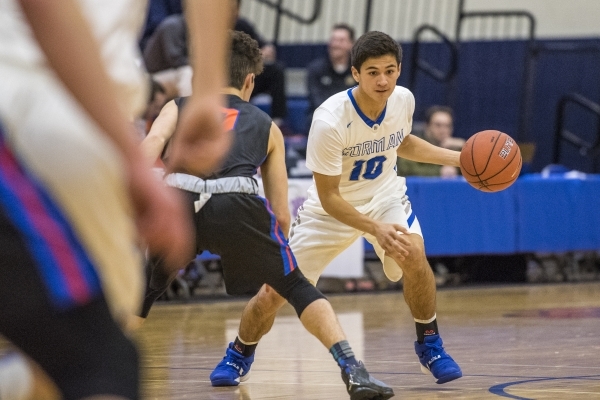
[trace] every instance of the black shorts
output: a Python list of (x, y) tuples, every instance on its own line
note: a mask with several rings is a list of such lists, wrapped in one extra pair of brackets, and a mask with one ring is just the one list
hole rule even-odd
[[(227, 294), (253, 294), (265, 283), (272, 287), (279, 293), (285, 292), (292, 282), (303, 277), (297, 266), (296, 260), (272, 211), (267, 200), (255, 195), (236, 193), (213, 194), (209, 201), (195, 215), (198, 254), (205, 249), (221, 256)], [(186, 192), (192, 202), (198, 198), (197, 194)]]
[[(127, 339), (112, 317), (101, 291), (77, 301), (66, 301), (70, 296), (61, 296), (61, 292), (69, 292), (69, 284), (62, 281), (59, 276), (48, 271), (49, 265), (41, 266), (39, 254), (35, 254), (36, 247), (32, 240), (39, 242), (40, 238), (33, 238), (15, 224), (15, 215), (8, 216), (6, 205), (0, 202), (0, 333), (38, 363), (59, 388), (66, 400), (100, 395), (113, 395), (131, 399), (139, 399), (139, 372), (137, 350), (131, 341)], [(59, 261), (65, 257), (60, 255), (60, 249), (54, 248), (54, 253)], [(63, 270), (67, 279), (73, 284), (73, 274)]]

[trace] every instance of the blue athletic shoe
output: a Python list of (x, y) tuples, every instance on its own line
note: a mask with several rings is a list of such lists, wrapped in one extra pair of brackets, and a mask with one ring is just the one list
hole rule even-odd
[(233, 349), (233, 343), (230, 343), (226, 351), (226, 354), (222, 361), (216, 366), (210, 376), (212, 386), (237, 386), (241, 382), (243, 382), (249, 379), (249, 374), (252, 362), (254, 361), (254, 354), (248, 357), (245, 357)]
[(432, 335), (430, 336), (425, 336), (423, 345), (415, 341), (415, 351), (420, 360), (422, 372), (426, 374), (431, 373), (439, 385), (462, 377), (462, 371), (458, 365), (444, 349), (442, 340), (439, 335)]

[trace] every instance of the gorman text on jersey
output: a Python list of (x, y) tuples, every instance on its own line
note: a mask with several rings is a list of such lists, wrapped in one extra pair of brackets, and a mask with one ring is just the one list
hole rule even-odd
[(357, 157), (367, 155), (374, 154), (398, 147), (402, 142), (404, 138), (403, 128), (401, 130), (389, 135), (387, 142), (387, 148), (385, 142), (386, 136), (376, 140), (369, 140), (343, 149), (342, 154), (344, 156)]

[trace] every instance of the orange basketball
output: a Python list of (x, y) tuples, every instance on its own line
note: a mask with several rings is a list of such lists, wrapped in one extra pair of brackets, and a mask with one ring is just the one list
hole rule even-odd
[(460, 156), (460, 166), (463, 176), (474, 188), (486, 192), (495, 192), (506, 189), (517, 179), (522, 165), (522, 160), (519, 146), (510, 136), (502, 132), (494, 130), (486, 130), (477, 133), (469, 138), (462, 149)]

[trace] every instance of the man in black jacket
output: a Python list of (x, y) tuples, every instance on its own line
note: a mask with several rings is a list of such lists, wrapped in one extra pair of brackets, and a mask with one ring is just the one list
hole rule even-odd
[(262, 73), (256, 77), (255, 83), (255, 87), (252, 94), (253, 99), (256, 95), (265, 94), (271, 96), (271, 102), (270, 115), (278, 126), (282, 126), (283, 120), (287, 114), (284, 67), (283, 64), (276, 59), (276, 49), (274, 45), (268, 42), (257, 32), (252, 23), (244, 18), (239, 16), (239, 11), (241, 4), (241, 0), (235, 0), (232, 6), (234, 13), (234, 30), (243, 32), (247, 34), (253, 39), (257, 41), (262, 55), (264, 68)]
[(350, 51), (353, 45), (355, 32), (353, 28), (346, 24), (335, 24), (332, 30), (328, 45), (328, 56), (315, 60), (308, 65), (307, 70), (307, 83), (309, 102), (307, 132), (310, 127), (313, 111), (332, 95), (351, 87), (356, 84), (352, 76), (350, 61)]

